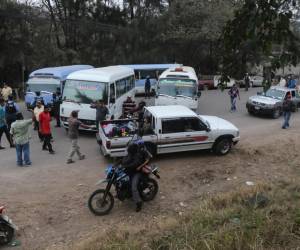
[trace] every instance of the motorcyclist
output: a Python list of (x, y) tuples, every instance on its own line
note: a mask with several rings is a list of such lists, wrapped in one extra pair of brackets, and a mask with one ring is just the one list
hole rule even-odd
[(142, 173), (138, 170), (147, 162), (147, 158), (144, 151), (140, 149), (140, 146), (136, 143), (130, 143), (127, 149), (128, 153), (128, 155), (122, 159), (122, 165), (125, 169), (125, 172), (129, 175), (131, 184), (132, 195), (133, 199), (136, 204), (136, 212), (139, 212), (142, 208), (143, 203), (138, 190), (138, 184), (142, 175)]

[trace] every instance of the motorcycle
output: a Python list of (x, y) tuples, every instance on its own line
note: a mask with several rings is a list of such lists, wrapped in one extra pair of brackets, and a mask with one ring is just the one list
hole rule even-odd
[[(114, 186), (116, 191), (116, 196), (120, 201), (124, 201), (126, 199), (130, 199), (132, 196), (130, 180), (129, 176), (125, 172), (123, 168), (116, 165), (109, 165), (106, 169), (106, 178), (103, 180), (101, 180), (96, 184), (107, 183), (106, 188), (97, 190), (92, 193), (88, 201), (88, 206), (91, 212), (98, 216), (106, 215), (111, 211), (114, 205), (114, 198), (110, 191), (112, 186)], [(159, 179), (160, 177), (158, 173), (158, 167), (154, 165), (149, 165), (145, 164), (142, 169), (142, 176), (138, 185), (138, 189), (142, 200), (146, 202), (154, 199), (158, 192), (158, 184), (156, 180), (150, 177), (152, 175)]]
[(0, 246), (3, 245), (8, 244), (12, 239), (17, 228), (12, 222), (7, 215), (4, 214), (4, 206), (0, 206)]

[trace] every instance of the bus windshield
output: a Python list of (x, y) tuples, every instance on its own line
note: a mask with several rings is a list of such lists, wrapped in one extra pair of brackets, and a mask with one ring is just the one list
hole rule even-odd
[(58, 79), (50, 78), (33, 78), (29, 79), (26, 85), (27, 92), (32, 92), (47, 91), (52, 93), (56, 92), (57, 88), (61, 87), (60, 86), (60, 82)]
[(162, 94), (172, 96), (174, 97), (179, 96), (184, 96), (192, 98), (197, 94), (196, 81), (191, 79), (182, 79), (168, 78), (164, 78), (159, 80), (159, 83), (158, 94)]
[(63, 100), (68, 101), (74, 102), (78, 103), (89, 104), (98, 100), (103, 100), (106, 104), (107, 102), (107, 83), (78, 80), (67, 80), (65, 86), (63, 93)]

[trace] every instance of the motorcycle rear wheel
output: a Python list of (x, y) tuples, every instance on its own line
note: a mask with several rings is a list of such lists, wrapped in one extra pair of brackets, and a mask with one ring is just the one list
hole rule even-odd
[[(14, 235), (14, 229), (9, 226), (6, 224), (1, 224), (0, 222), (0, 246), (3, 245), (8, 244), (12, 239)], [(4, 236), (1, 235), (5, 234), (4, 235)]]
[(145, 178), (141, 180), (139, 188), (140, 195), (142, 200), (146, 202), (150, 201), (154, 199), (158, 192), (158, 185), (157, 181), (151, 178)]
[(111, 193), (109, 191), (108, 194), (105, 201), (104, 200), (104, 205), (102, 205), (103, 199), (104, 193), (105, 195), (105, 190), (103, 189), (97, 189), (99, 190), (94, 191), (89, 198), (88, 202), (88, 206), (91, 212), (96, 215), (99, 216), (107, 215), (110, 212), (114, 205), (114, 199)]

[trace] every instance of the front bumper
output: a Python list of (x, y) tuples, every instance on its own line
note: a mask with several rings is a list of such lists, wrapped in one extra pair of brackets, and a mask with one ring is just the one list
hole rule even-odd
[(264, 107), (256, 105), (249, 103), (247, 103), (246, 105), (246, 109), (247, 108), (249, 112), (257, 114), (272, 115), (275, 109), (275, 107)]
[[(98, 131), (98, 130), (95, 124), (96, 122), (92, 120), (85, 120), (79, 119), (83, 124), (91, 126), (91, 128), (87, 128), (79, 127), (79, 130), (90, 131), (94, 132)], [(60, 116), (61, 124), (62, 124), (64, 128), (68, 128), (69, 127), (68, 122), (68, 118), (63, 116)]]

